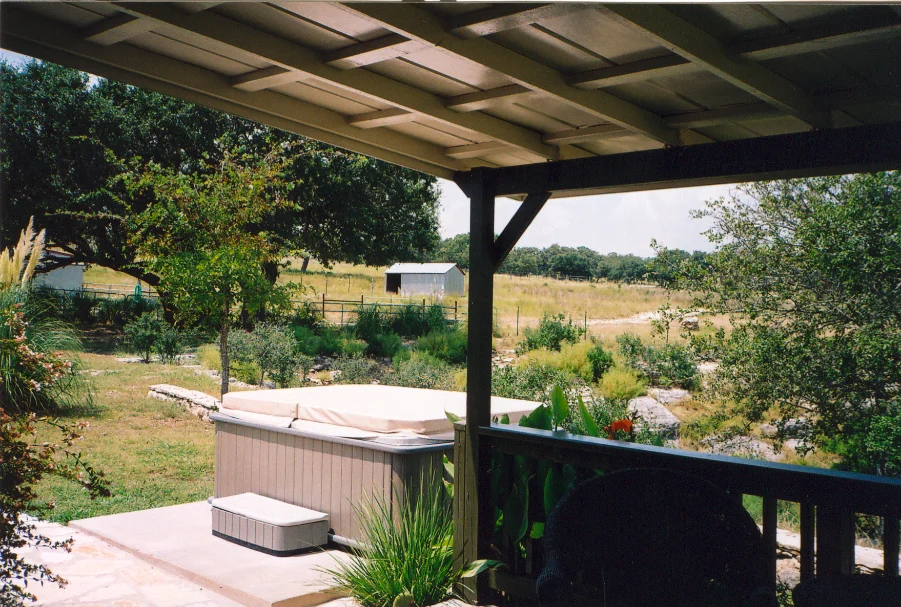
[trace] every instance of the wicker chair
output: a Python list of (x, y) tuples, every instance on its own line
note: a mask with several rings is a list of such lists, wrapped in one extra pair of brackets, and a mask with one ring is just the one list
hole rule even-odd
[(545, 566), (536, 586), (542, 607), (602, 606), (607, 607), (700, 607), (775, 607), (779, 604), (768, 580), (762, 535), (750, 515), (730, 496), (710, 482), (687, 474), (657, 469), (632, 469), (606, 474), (577, 485), (562, 498), (549, 517), (545, 531)]

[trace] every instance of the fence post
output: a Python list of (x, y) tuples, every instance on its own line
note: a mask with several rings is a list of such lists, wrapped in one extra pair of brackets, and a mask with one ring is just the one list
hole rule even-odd
[(326, 295), (324, 291), (322, 294), (322, 312), (323, 320), (326, 320)]
[(344, 304), (342, 301), (341, 305), (341, 309), (340, 324), (342, 327), (344, 324)]
[(518, 337), (519, 333), (519, 326), (520, 308), (521, 307), (517, 306), (516, 321), (516, 334)]
[(458, 304), (457, 300), (455, 300), (454, 305), (454, 323), (455, 327), (457, 326), (458, 322), (457, 310)]

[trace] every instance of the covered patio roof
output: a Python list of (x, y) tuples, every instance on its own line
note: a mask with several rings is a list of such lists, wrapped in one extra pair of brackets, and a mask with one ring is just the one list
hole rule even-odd
[(434, 3), (426, 4), (281, 2), (89, 3), (3, 2), (2, 47), (175, 96), (445, 178), (474, 167), (508, 167), (649, 150), (901, 121), (901, 88), (895, 69), (901, 60), (901, 8), (890, 6), (782, 4), (659, 5)]

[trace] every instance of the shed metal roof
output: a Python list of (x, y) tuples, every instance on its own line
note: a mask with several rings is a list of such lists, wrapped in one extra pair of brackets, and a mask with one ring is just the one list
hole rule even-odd
[(455, 268), (459, 269), (457, 265), (453, 263), (396, 263), (385, 271), (386, 274), (445, 274)]
[(570, 3), (335, 3), (301, 2), (86, 3), (4, 2), (0, 6), (0, 43), (4, 48), (67, 65), (216, 108), (444, 178), (475, 167), (506, 167), (569, 159), (863, 125), (901, 122), (901, 82), (896, 71), (901, 59), (901, 7), (889, 5), (835, 4), (683, 4), (649, 5)]

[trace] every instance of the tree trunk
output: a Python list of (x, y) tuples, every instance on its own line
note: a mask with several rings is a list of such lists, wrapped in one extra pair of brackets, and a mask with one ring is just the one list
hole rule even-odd
[[(279, 270), (278, 263), (272, 261), (268, 261), (263, 264), (263, 270), (264, 274), (271, 285), (275, 285), (279, 275)], [(263, 303), (257, 312), (256, 316), (256, 320), (260, 322), (265, 322), (267, 309), (265, 303)]]
[(306, 273), (309, 265), (310, 257), (308, 256), (303, 258), (303, 262), (300, 271), (302, 273)]
[(221, 395), (222, 397), (229, 392), (229, 377), (230, 373), (229, 368), (228, 339), (230, 320), (230, 311), (228, 299), (228, 294), (227, 292), (223, 308), (224, 317), (220, 330), (220, 361), (222, 370), (221, 373)]

